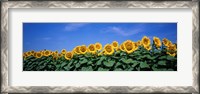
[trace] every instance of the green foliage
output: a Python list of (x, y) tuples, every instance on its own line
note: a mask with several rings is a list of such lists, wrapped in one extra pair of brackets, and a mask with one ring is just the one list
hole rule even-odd
[(88, 54), (82, 55), (74, 55), (74, 57), (70, 60), (66, 60), (63, 56), (56, 59), (55, 59), (51, 56), (46, 57), (44, 56), (40, 58), (36, 58), (32, 56), (27, 57), (23, 59), (23, 70), (26, 71), (176, 71), (177, 69), (177, 56), (171, 56), (167, 54), (165, 49), (155, 49), (152, 51), (148, 51), (141, 47), (140, 48), (132, 53), (128, 54), (126, 52), (120, 51), (116, 51), (113, 55), (109, 56), (103, 55), (93, 55), (86, 53)]

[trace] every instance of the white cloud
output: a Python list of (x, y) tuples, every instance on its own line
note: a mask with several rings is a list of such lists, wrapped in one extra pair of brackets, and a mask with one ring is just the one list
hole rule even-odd
[(79, 29), (84, 26), (88, 24), (86, 23), (71, 23), (73, 24), (69, 24), (65, 26), (65, 31), (73, 31)]
[(109, 32), (118, 34), (124, 36), (128, 36), (140, 33), (141, 32), (143, 31), (139, 28), (136, 28), (125, 30), (123, 28), (112, 26), (114, 27), (109, 27), (106, 32)]

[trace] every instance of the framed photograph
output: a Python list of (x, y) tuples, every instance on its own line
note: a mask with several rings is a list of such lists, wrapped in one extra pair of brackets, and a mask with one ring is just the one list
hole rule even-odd
[(1, 63), (2, 93), (74, 93), (78, 92), (85, 93), (199, 93), (199, 2), (195, 1), (162, 1), (160, 2), (150, 1), (85, 1), (81, 2), (75, 1), (2, 1), (1, 14)]

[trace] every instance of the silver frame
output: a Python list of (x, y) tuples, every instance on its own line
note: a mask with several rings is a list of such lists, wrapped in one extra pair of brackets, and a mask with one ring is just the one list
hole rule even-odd
[[(199, 93), (199, 12), (198, 1), (161, 1), (157, 2), (149, 1), (84, 1), (80, 2), (76, 1), (22, 1), (3, 1), (2, 4), (1, 11), (2, 9), (1, 16), (1, 20), (2, 18), (1, 25), (1, 71), (2, 80), (1, 87), (1, 93), (76, 93), (80, 92), (85, 93)], [(8, 12), (9, 8), (191, 8), (192, 10), (192, 22), (193, 20), (192, 27), (193, 25), (192, 30), (193, 38), (192, 42), (193, 49), (192, 47), (193, 53), (192, 69), (193, 79), (193, 85), (191, 86), (166, 86), (162, 87), (148, 86), (86, 86), (82, 87), (68, 86), (60, 87), (62, 86), (9, 86), (8, 83), (8, 35), (9, 29), (8, 24), (8, 18), (9, 14)]]

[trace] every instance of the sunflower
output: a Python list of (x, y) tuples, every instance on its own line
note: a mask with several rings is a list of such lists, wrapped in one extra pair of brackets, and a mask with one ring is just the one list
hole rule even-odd
[(27, 54), (25, 53), (23, 53), (23, 58), (26, 58), (27, 56)]
[(43, 55), (43, 53), (41, 52), (37, 52), (36, 54), (36, 58), (41, 58)]
[(95, 42), (95, 47), (98, 51), (102, 49), (102, 44), (98, 42), (96, 44)]
[(145, 49), (149, 51), (149, 49), (150, 51), (152, 47), (150, 45), (148, 46), (144, 46)]
[(172, 44), (168, 46), (167, 49), (167, 54), (169, 54), (171, 56), (175, 56), (176, 54), (177, 48), (175, 44)]
[(79, 50), (80, 46), (76, 46), (73, 50), (72, 52), (76, 54), (80, 54), (80, 48)]
[(133, 42), (135, 46), (135, 50), (137, 50), (139, 46), (138, 42), (135, 43)]
[(148, 37), (144, 36), (142, 39), (142, 45), (145, 46), (149, 46), (150, 44), (150, 39)]
[(49, 51), (52, 53), (49, 55), (53, 55), (54, 52), (53, 51)]
[(90, 44), (88, 47), (89, 52), (93, 53), (94, 55), (96, 53), (96, 49), (94, 44)]
[(123, 43), (125, 51), (128, 53), (131, 53), (136, 50), (136, 48), (135, 43), (130, 40), (128, 40)]
[(112, 44), (113, 48), (116, 49), (118, 48), (118, 42), (117, 41), (113, 41)]
[(52, 55), (54, 60), (55, 58), (57, 61), (58, 58), (58, 54), (55, 50), (55, 53), (54, 51)]
[(108, 44), (107, 43), (104, 47), (104, 54), (107, 55), (112, 55), (114, 53), (114, 49), (112, 45)]
[(37, 53), (37, 52), (36, 51), (33, 55), (35, 58)]
[(160, 48), (162, 44), (161, 43), (160, 39), (157, 37), (153, 37), (153, 41), (156, 47), (159, 48)]
[(57, 55), (59, 56), (57, 57), (62, 57), (64, 55), (61, 53)]
[(120, 48), (121, 51), (125, 51), (123, 43), (122, 43), (119, 48)]
[(54, 53), (58, 54), (58, 53), (57, 49)]
[(61, 54), (64, 54), (62, 55), (66, 54), (67, 50), (66, 52), (66, 49), (62, 49)]
[(141, 46), (142, 42), (141, 44), (141, 41), (137, 41), (136, 44), (136, 46)]
[(169, 40), (165, 38), (162, 40), (162, 41), (165, 46), (167, 47), (173, 44), (172, 43), (170, 40)]
[(32, 55), (31, 51), (28, 51), (27, 53), (26, 51), (27, 57)]
[(71, 52), (66, 52), (65, 57), (65, 59), (69, 60), (73, 58), (73, 53)]
[(45, 50), (43, 53), (44, 56), (48, 56), (51, 55), (51, 51), (49, 50)]
[(83, 45), (79, 47), (79, 51), (81, 54), (85, 54), (87, 51), (87, 47), (84, 45)]
[(31, 55), (34, 55), (35, 51), (33, 49), (31, 52)]

